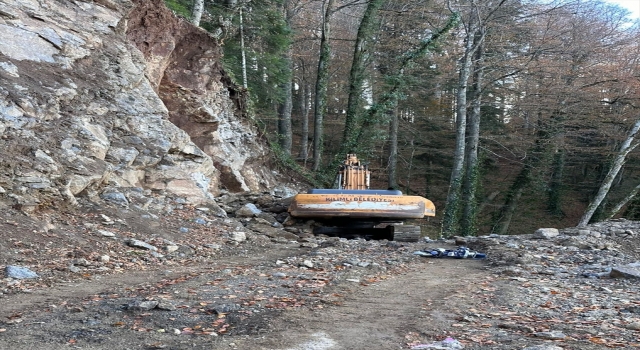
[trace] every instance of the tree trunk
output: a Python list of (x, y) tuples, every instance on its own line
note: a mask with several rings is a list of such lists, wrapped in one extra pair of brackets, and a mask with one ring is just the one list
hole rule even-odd
[(477, 211), (477, 215), (481, 214), (483, 211), (487, 206), (490, 203), (495, 199), (500, 192), (501, 191), (494, 191), (488, 195), (480, 204), (478, 207)]
[(516, 177), (507, 194), (505, 201), (500, 210), (497, 217), (494, 221), (494, 226), (491, 232), (501, 235), (507, 234), (511, 221), (514, 212), (517, 207), (517, 204), (524, 190), (529, 184), (531, 181), (531, 173), (537, 162), (535, 156), (530, 156), (527, 160), (520, 172)]
[(551, 178), (548, 187), (549, 187), (548, 204), (547, 208), (549, 213), (557, 217), (561, 217), (564, 215), (562, 209), (561, 202), (562, 180), (564, 171), (565, 159), (565, 153), (563, 149), (559, 148), (555, 150), (553, 162)]
[(505, 204), (500, 212), (502, 216), (496, 226), (493, 230), (493, 233), (497, 233), (499, 235), (506, 235), (513, 217), (518, 201), (522, 195), (524, 189), (528, 183), (528, 178), (526, 182), (513, 188), (513, 192), (510, 193), (509, 198)]
[(624, 212), (624, 217), (631, 220), (640, 220), (640, 197), (636, 195), (629, 202), (625, 211)]
[(393, 114), (391, 118), (389, 137), (390, 143), (389, 149), (388, 170), (388, 187), (390, 188), (397, 189), (397, 177), (396, 173), (398, 152), (398, 131), (399, 119), (398, 114), (396, 109)]
[(242, 8), (239, 10), (240, 36), (241, 57), (242, 63), (241, 61), (242, 69), (243, 86), (246, 90), (248, 88), (247, 77), (247, 70), (246, 57), (244, 39), (243, 13)]
[(322, 28), (320, 50), (316, 83), (316, 92), (315, 101), (314, 120), (313, 161), (313, 170), (318, 171), (322, 162), (323, 138), (323, 122), (327, 101), (327, 91), (329, 75), (329, 71), (330, 47), (329, 43), (330, 27), (330, 18), (332, 13), (335, 0), (328, 0), (324, 13)]
[(465, 50), (462, 58), (460, 61), (460, 66), (456, 98), (456, 135), (453, 164), (450, 178), (449, 187), (443, 219), (442, 234), (446, 237), (453, 235), (457, 229), (459, 203), (465, 156), (467, 113), (467, 87), (471, 72), (472, 60), (474, 52), (474, 39), (477, 29), (473, 20), (469, 24), (468, 33), (466, 37)]
[(406, 167), (406, 179), (405, 190), (404, 190), (407, 194), (411, 193), (411, 175), (413, 168), (413, 162), (416, 150), (416, 146), (414, 137), (412, 136), (410, 140), (409, 139), (409, 144), (411, 148), (411, 153), (408, 159), (408, 163)]
[[(278, 110), (278, 130), (279, 134), (278, 136), (279, 144), (283, 152), (287, 155), (291, 155), (292, 141), (292, 122), (291, 118), (292, 112), (292, 83), (291, 79), (287, 79), (287, 81), (281, 86), (284, 94), (284, 99), (280, 104)], [(289, 55), (292, 51), (288, 50), (287, 55), (287, 63), (290, 67), (291, 60)]]
[(301, 118), (301, 138), (299, 156), (297, 156), (306, 163), (308, 156), (308, 149), (309, 127), (309, 115), (310, 105), (311, 91), (310, 86), (306, 83), (300, 83), (300, 91), (299, 106)]
[[(293, 60), (292, 43), (289, 43), (284, 55), (283, 60), (286, 66), (288, 77), (285, 83), (281, 86), (283, 94), (283, 100), (280, 104), (278, 110), (278, 138), (279, 144), (285, 155), (291, 155), (292, 141), (292, 98)], [(291, 19), (292, 15), (289, 9), (289, 2), (284, 0), (283, 7), (284, 17), (288, 27), (291, 28)]]
[(631, 152), (639, 143), (632, 144), (640, 128), (640, 117), (635, 123), (629, 133), (626, 140), (622, 144), (618, 153), (611, 167), (599, 189), (599, 190), (595, 197), (591, 202), (579, 222), (577, 227), (583, 227), (587, 225), (598, 207), (604, 199), (608, 192), (614, 180), (624, 163), (629, 152)]
[(204, 0), (194, 0), (192, 12), (192, 17), (191, 21), (193, 25), (198, 26), (200, 25), (200, 23), (204, 9)]
[(640, 190), (640, 184), (639, 184), (626, 196), (617, 204), (614, 207), (611, 211), (612, 212), (608, 215), (607, 220), (609, 220), (613, 218), (627, 203), (633, 199)]
[(539, 121), (536, 143), (526, 154), (530, 154), (525, 160), (524, 165), (515, 179), (506, 195), (505, 201), (497, 215), (494, 218), (492, 233), (503, 235), (507, 233), (510, 225), (512, 216), (515, 211), (518, 202), (525, 188), (531, 183), (532, 177), (532, 170), (540, 163), (540, 159), (545, 151), (545, 146), (548, 140), (548, 134), (542, 122), (543, 121)]
[(465, 171), (462, 194), (462, 200), (463, 206), (461, 222), (461, 234), (465, 236), (471, 235), (475, 235), (477, 229), (476, 225), (477, 205), (477, 188), (479, 183), (478, 160), (479, 135), (480, 131), (481, 113), (481, 108), (483, 76), (484, 71), (483, 62), (483, 46), (482, 42), (484, 35), (480, 29), (473, 38), (477, 47), (475, 54), (474, 73), (474, 81), (472, 93), (471, 111), (468, 122), (467, 129), (467, 136), (465, 150)]
[[(363, 98), (363, 86), (365, 71), (368, 59), (368, 52), (370, 48), (369, 40), (374, 35), (373, 31), (377, 13), (384, 2), (383, 0), (371, 0), (366, 9), (360, 22), (356, 39), (349, 80), (349, 89), (345, 123), (341, 148), (341, 153), (350, 153), (355, 151), (356, 140), (361, 126), (361, 102)], [(342, 158), (342, 154), (337, 154)]]

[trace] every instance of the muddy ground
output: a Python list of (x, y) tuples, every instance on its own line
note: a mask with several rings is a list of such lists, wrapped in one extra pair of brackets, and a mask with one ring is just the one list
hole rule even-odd
[[(549, 322), (540, 322), (541, 316), (514, 312), (522, 286), (536, 281), (508, 275), (492, 266), (491, 260), (425, 258), (412, 253), (428, 247), (456, 248), (452, 241), (408, 243), (322, 238), (310, 238), (293, 241), (274, 240), (257, 234), (249, 234), (246, 241), (231, 240), (228, 233), (238, 229), (236, 220), (207, 217), (206, 212), (185, 205), (159, 217), (122, 208), (86, 207), (82, 209), (54, 208), (36, 213), (27, 213), (5, 205), (0, 218), (0, 267), (14, 265), (29, 268), (40, 276), (34, 279), (4, 278), (0, 284), (0, 349), (279, 349), (418, 349), (437, 348), (446, 337), (455, 340), (452, 348), (483, 349), (594, 349), (637, 346), (635, 331), (626, 327), (625, 339), (614, 339), (615, 328), (596, 334), (564, 331), (563, 337), (539, 336), (551, 327)], [(158, 251), (145, 250), (125, 244), (128, 239), (138, 239), (158, 247)], [(113, 237), (104, 236), (104, 231), (114, 233)], [(539, 276), (541, 283), (550, 276)]]

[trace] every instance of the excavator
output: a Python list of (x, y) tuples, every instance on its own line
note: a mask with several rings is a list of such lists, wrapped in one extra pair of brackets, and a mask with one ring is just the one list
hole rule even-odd
[(314, 234), (322, 234), (350, 238), (381, 239), (408, 242), (417, 242), (421, 236), (420, 225), (404, 225), (405, 221), (413, 219), (421, 219), (427, 216), (435, 216), (435, 205), (429, 200), (419, 196), (403, 195), (401, 191), (392, 189), (384, 190), (370, 189), (370, 183), (371, 173), (367, 165), (361, 164), (355, 154), (347, 154), (346, 160), (340, 166), (334, 189), (311, 189), (306, 193), (295, 195), (288, 209), (291, 216), (295, 218), (312, 219), (321, 225), (313, 229)]

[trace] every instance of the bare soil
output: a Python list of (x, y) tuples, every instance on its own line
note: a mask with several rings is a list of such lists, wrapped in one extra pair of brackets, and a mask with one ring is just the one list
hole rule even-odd
[[(196, 265), (169, 273), (161, 271), (130, 272), (58, 285), (26, 294), (21, 293), (5, 297), (0, 308), (1, 317), (10, 321), (2, 327), (7, 330), (0, 335), (0, 347), (7, 349), (64, 349), (68, 348), (101, 349), (228, 349), (406, 349), (407, 336), (418, 334), (439, 338), (446, 333), (452, 320), (447, 315), (445, 300), (454, 293), (471, 290), (483, 275), (480, 261), (456, 261), (455, 265), (442, 259), (431, 265), (417, 259), (408, 271), (379, 282), (368, 284), (346, 281), (328, 289), (326, 299), (316, 304), (287, 308), (273, 308), (251, 315), (224, 315), (224, 323), (229, 324), (228, 334), (215, 336), (198, 331), (198, 325), (214, 325), (221, 315), (193, 308), (213, 298), (207, 292), (208, 282), (216, 280), (219, 269), (242, 266), (242, 269), (251, 269), (262, 260), (272, 262), (296, 251), (270, 251), (249, 261), (240, 257), (230, 257), (212, 264)], [(172, 311), (151, 310), (146, 312), (123, 310), (123, 306), (133, 299), (159, 294), (164, 295), (189, 306)], [(293, 298), (292, 293), (277, 294), (280, 299)], [(166, 286), (167, 281), (177, 281)], [(153, 286), (164, 285), (154, 290)], [(20, 323), (11, 323), (18, 318)]]
[[(599, 280), (570, 287), (580, 291), (598, 288), (619, 291), (625, 305), (616, 308), (615, 325), (599, 331), (597, 323), (578, 319), (579, 325), (564, 327), (558, 307), (527, 305), (527, 299), (519, 299), (524, 290), (535, 286), (551, 292), (550, 297), (572, 294), (545, 275), (520, 277), (501, 274), (486, 260), (424, 258), (412, 253), (425, 247), (425, 243), (325, 239), (316, 246), (302, 239), (298, 242), (275, 240), (259, 234), (250, 234), (247, 241), (238, 243), (229, 239), (229, 232), (236, 231), (239, 220), (210, 218), (194, 208), (183, 207), (158, 217), (126, 209), (85, 205), (81, 208), (57, 208), (30, 214), (5, 205), (0, 212), (0, 268), (11, 264), (26, 267), (38, 273), (40, 278), (19, 280), (10, 278), (0, 279), (0, 349), (271, 349), (276, 350), (369, 349), (419, 349), (451, 337), (468, 349), (522, 349), (539, 344), (544, 349), (599, 349), (613, 347), (635, 347), (633, 319), (620, 312), (632, 310), (638, 291), (632, 282)], [(153, 244), (160, 249), (154, 253), (126, 245), (124, 240), (133, 238)], [(562, 339), (539, 337), (553, 327), (566, 333)], [(615, 341), (621, 325), (625, 326), (624, 342)], [(586, 310), (604, 310), (603, 306), (591, 305), (585, 299)], [(456, 248), (452, 243), (440, 242), (443, 248)], [(103, 237), (101, 231), (113, 232), (115, 237)], [(174, 251), (165, 250), (166, 245), (179, 247)], [(493, 251), (503, 261), (506, 255)], [(637, 247), (637, 240), (625, 245)], [(547, 317), (544, 309), (555, 314)], [(207, 224), (197, 221), (205, 217)]]
[[(87, 209), (60, 208), (29, 214), (5, 205), (0, 218), (0, 264), (24, 266), (38, 273), (41, 277), (27, 280), (3, 279), (0, 300), (0, 348), (5, 349), (213, 349), (383, 349), (406, 348), (412, 333), (435, 339), (444, 336), (450, 322), (444, 301), (456, 292), (468, 290), (488, 276), (481, 261), (429, 260), (410, 254), (424, 246), (418, 243), (378, 243), (344, 244), (334, 240), (328, 255), (318, 258), (318, 248), (303, 247), (298, 243), (273, 243), (256, 238), (237, 244), (224, 239), (225, 226), (216, 222), (207, 226), (194, 224), (198, 212), (192, 208), (184, 208), (164, 217), (154, 218), (124, 209), (95, 207)], [(121, 243), (127, 236), (153, 243), (169, 239), (187, 253), (158, 259)], [(176, 308), (172, 310), (138, 308), (138, 303), (165, 300)], [(299, 261), (318, 260), (327, 262), (313, 267), (300, 266)], [(115, 239), (99, 236), (98, 229), (117, 233)], [(361, 268), (343, 263), (353, 258), (366, 263)], [(219, 250), (209, 251), (202, 246), (218, 244)], [(97, 262), (103, 254), (111, 256), (108, 262)], [(79, 272), (70, 270), (80, 259)], [(116, 224), (105, 224), (105, 216)]]

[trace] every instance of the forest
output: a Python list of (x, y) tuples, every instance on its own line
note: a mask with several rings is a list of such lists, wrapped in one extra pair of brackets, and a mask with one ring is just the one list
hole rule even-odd
[(249, 114), (274, 153), (277, 167), (299, 173), (316, 187), (331, 187), (338, 166), (347, 153), (356, 153), (372, 170), (372, 188), (393, 188), (429, 198), (436, 204), (437, 215), (425, 225), (429, 235), (527, 234), (540, 227), (574, 227), (612, 218), (640, 219), (640, 162), (637, 150), (640, 125), (640, 20), (631, 20), (629, 11), (603, 1), (584, 0), (164, 0), (175, 13), (208, 31), (224, 48), (224, 67), (249, 94)]

